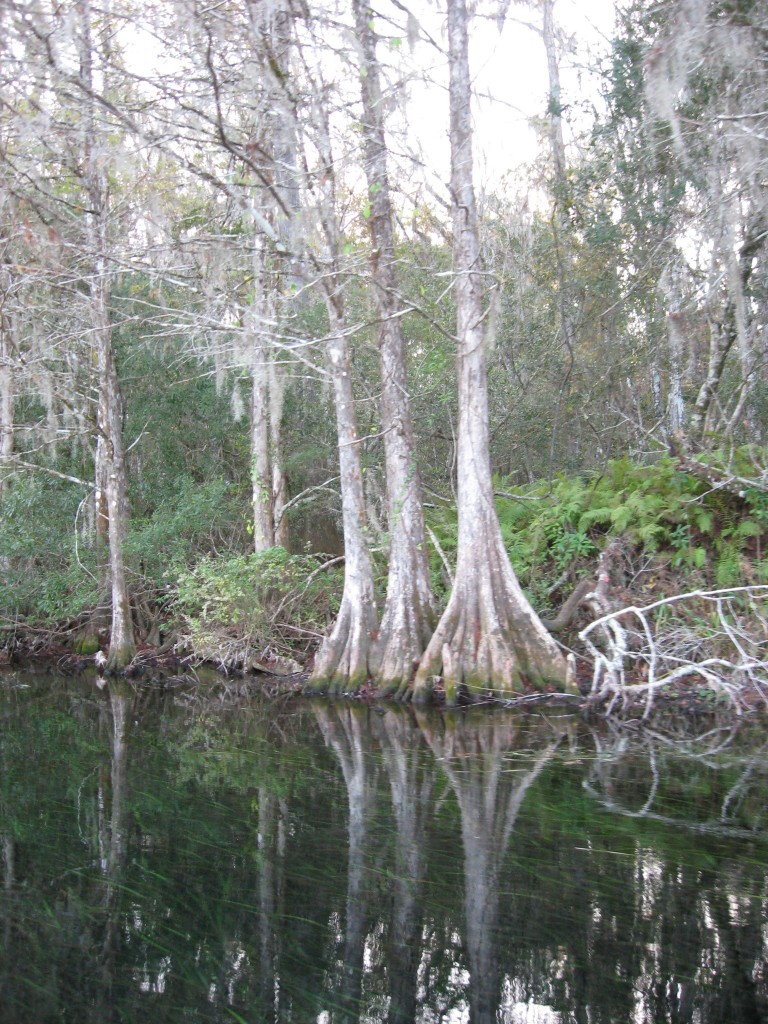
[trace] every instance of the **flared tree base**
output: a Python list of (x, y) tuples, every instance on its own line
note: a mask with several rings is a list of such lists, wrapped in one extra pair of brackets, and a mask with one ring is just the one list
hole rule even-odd
[(423, 611), (417, 598), (411, 593), (402, 592), (389, 601), (375, 642), (372, 646), (369, 662), (371, 675), (377, 687), (377, 695), (380, 699), (399, 701), (409, 699), (416, 670), (429, 640), (434, 623), (434, 616), (431, 611)]
[(566, 659), (529, 604), (513, 573), (499, 533), (491, 527), (485, 544), (480, 537), (459, 563), (451, 598), (423, 656), (414, 680), (413, 701), (419, 705), (432, 701), (435, 682), (442, 680), (447, 706), (455, 706), (463, 693), (475, 700), (483, 697), (510, 698), (523, 692), (527, 684), (541, 690), (551, 686), (564, 692), (570, 686)]
[(311, 694), (326, 693), (338, 695), (356, 693), (368, 679), (368, 660), (371, 647), (371, 635), (375, 627), (375, 612), (345, 597), (331, 633), (323, 642), (316, 656), (314, 668), (306, 685), (305, 692)]
[(131, 663), (136, 653), (136, 649), (134, 644), (124, 644), (122, 645), (110, 645), (107, 656), (104, 669), (105, 674), (114, 675), (121, 674)]

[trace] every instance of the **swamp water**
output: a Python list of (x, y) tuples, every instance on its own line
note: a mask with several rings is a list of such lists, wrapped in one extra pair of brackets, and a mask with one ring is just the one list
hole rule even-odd
[(417, 714), (405, 709), (309, 701), (271, 702), (232, 695), (203, 702), (193, 694), (7, 674), (0, 682), (0, 1023), (160, 1022), (510, 1024), (689, 1022), (740, 1024), (768, 1020), (768, 758), (762, 723), (755, 722), (735, 736), (717, 730), (697, 742), (642, 732), (591, 728), (569, 712)]

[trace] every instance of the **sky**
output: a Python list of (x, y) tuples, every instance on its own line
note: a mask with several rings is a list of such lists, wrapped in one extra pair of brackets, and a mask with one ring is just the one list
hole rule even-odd
[[(541, 14), (534, 4), (518, 6), (511, 0), (501, 32), (495, 15), (503, 0), (473, 0), (478, 11), (470, 22), (470, 67), (476, 89), (474, 98), (476, 187), (478, 193), (506, 188), (523, 197), (535, 193), (528, 167), (542, 151), (542, 141), (534, 122), (546, 113), (549, 92), (546, 58), (541, 35), (525, 25), (541, 23)], [(385, 37), (379, 48), (386, 56), (386, 40), (401, 30), (400, 53), (390, 50), (390, 62), (412, 72), (404, 115), (393, 114), (388, 120), (395, 162), (399, 143), (401, 154), (399, 180), (411, 178), (417, 191), (423, 177), (434, 191), (446, 199), (449, 174), (447, 71), (446, 57), (424, 41), (411, 47), (403, 13), (410, 10), (414, 21), (441, 46), (445, 47), (445, 0), (373, 0), (378, 30)], [(561, 60), (561, 79), (566, 145), (591, 123), (583, 108), (597, 102), (597, 78), (587, 70), (596, 55), (607, 51), (614, 23), (615, 0), (556, 0), (554, 18), (562, 39), (569, 41)], [(139, 71), (144, 65), (153, 68), (162, 60), (154, 39), (135, 30), (130, 52)], [(413, 149), (420, 150), (424, 171), (414, 170)], [(409, 124), (405, 135), (397, 138), (403, 115)], [(353, 183), (361, 171), (358, 167), (347, 169)], [(348, 83), (353, 97), (357, 94), (358, 84), (353, 79)], [(347, 19), (351, 18), (349, 3), (341, 4)], [(354, 48), (354, 38), (350, 36), (347, 45)]]
[[(540, 150), (540, 141), (533, 120), (546, 112), (549, 90), (546, 59), (542, 37), (522, 23), (540, 23), (541, 15), (536, 9), (518, 8), (511, 2), (501, 33), (495, 20), (475, 16), (470, 27), (470, 68), (475, 84), (474, 106), (476, 183), (478, 190), (498, 188), (501, 183), (516, 183), (524, 192), (527, 176), (524, 167), (534, 161)], [(556, 25), (573, 44), (562, 57), (560, 70), (566, 144), (590, 123), (582, 109), (598, 102), (596, 79), (587, 69), (595, 55), (607, 52), (614, 24), (615, 0), (557, 0), (554, 14)], [(412, 130), (421, 143), (425, 161), (434, 166), (435, 180), (445, 180), (448, 157), (447, 118), (447, 95), (443, 89), (411, 86), (412, 111), (410, 117)], [(420, 0), (411, 7), (415, 12), (421, 8), (424, 27), (444, 45), (442, 4), (432, 6), (428, 0)], [(429, 48), (421, 44), (416, 51), (432, 61)]]

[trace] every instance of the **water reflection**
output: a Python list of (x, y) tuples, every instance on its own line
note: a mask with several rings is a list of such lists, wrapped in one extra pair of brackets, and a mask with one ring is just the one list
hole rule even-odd
[(762, 835), (768, 779), (764, 739), (712, 735), (705, 743), (671, 746), (667, 736), (591, 730), (573, 718), (490, 714), (436, 715), (322, 702), (274, 706), (236, 693), (219, 706), (187, 695), (75, 684), (50, 684), (43, 689), (0, 686), (0, 921), (0, 1018), (3, 1024), (127, 1020), (324, 1024), (510, 1024), (763, 1021), (768, 1019), (767, 845)]
[(371, 844), (370, 827), (373, 813), (377, 774), (376, 766), (366, 740), (368, 710), (364, 708), (318, 704), (314, 708), (315, 716), (326, 744), (332, 749), (341, 767), (348, 798), (348, 832), (347, 889), (345, 910), (343, 955), (339, 964), (339, 977), (335, 978), (336, 1006), (331, 1006), (330, 1021), (351, 1024), (359, 1020), (366, 941), (370, 911), (368, 896), (370, 889), (368, 879), (374, 854)]
[[(470, 970), (469, 1001), (471, 1024), (491, 1024), (496, 1020), (502, 965), (496, 953), (500, 898), (500, 876), (510, 838), (528, 790), (557, 749), (562, 735), (550, 732), (536, 736), (542, 747), (533, 759), (511, 771), (505, 756), (521, 747), (523, 719), (513, 719), (497, 724), (487, 714), (477, 719), (469, 715), (434, 720), (421, 716), (420, 727), (456, 796), (461, 816), (461, 829), (464, 857), (464, 897), (466, 946)], [(525, 738), (529, 743), (533, 737), (529, 734)]]
[(409, 1024), (416, 1019), (418, 972), (420, 957), (419, 939), (424, 915), (424, 880), (426, 873), (427, 831), (432, 812), (436, 773), (434, 765), (425, 758), (423, 733), (415, 728), (410, 714), (404, 709), (388, 708), (374, 718), (374, 733), (381, 747), (383, 762), (389, 782), (396, 831), (392, 888), (393, 892), (390, 942), (388, 955), (389, 997), (387, 1024)]

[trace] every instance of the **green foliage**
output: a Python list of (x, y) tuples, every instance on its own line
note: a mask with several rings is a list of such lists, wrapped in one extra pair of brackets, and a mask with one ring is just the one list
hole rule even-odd
[[(503, 537), (518, 576), (537, 605), (545, 604), (549, 588), (565, 570), (594, 569), (594, 558), (610, 537), (622, 536), (638, 548), (668, 564), (671, 569), (687, 574), (704, 574), (702, 581), (725, 587), (763, 577), (760, 561), (752, 568), (750, 555), (768, 528), (768, 504), (762, 491), (749, 494), (744, 502), (724, 491), (712, 491), (700, 478), (680, 471), (671, 458), (665, 456), (649, 467), (621, 459), (610, 462), (603, 473), (574, 478), (558, 477), (550, 487), (543, 483), (516, 489), (515, 495), (497, 498), (497, 508)], [(455, 561), (456, 539), (456, 518), (453, 510), (439, 509), (430, 513), (429, 522), (445, 554)], [(432, 556), (433, 576), (441, 593), (441, 560), (433, 549)]]
[(198, 657), (243, 665), (252, 651), (262, 658), (272, 655), (299, 657), (306, 652), (309, 642), (324, 633), (338, 610), (342, 582), (340, 573), (327, 571), (310, 576), (319, 566), (318, 559), (305, 555), (291, 555), (282, 548), (276, 547), (265, 552), (219, 558), (206, 558), (179, 574), (173, 603), (193, 651)]
[(243, 510), (232, 486), (218, 478), (199, 484), (187, 477), (180, 477), (176, 491), (160, 500), (151, 515), (132, 521), (125, 548), (129, 563), (146, 579), (158, 586), (165, 584), (185, 566), (227, 542), (234, 543), (238, 519), (243, 522)]
[(77, 517), (82, 493), (69, 484), (39, 476), (34, 478), (18, 477), (0, 504), (0, 551), (3, 557), (0, 575), (0, 619), (11, 621), (20, 618), (36, 621), (55, 621), (69, 618), (98, 603), (95, 554), (80, 533), (83, 523)]

